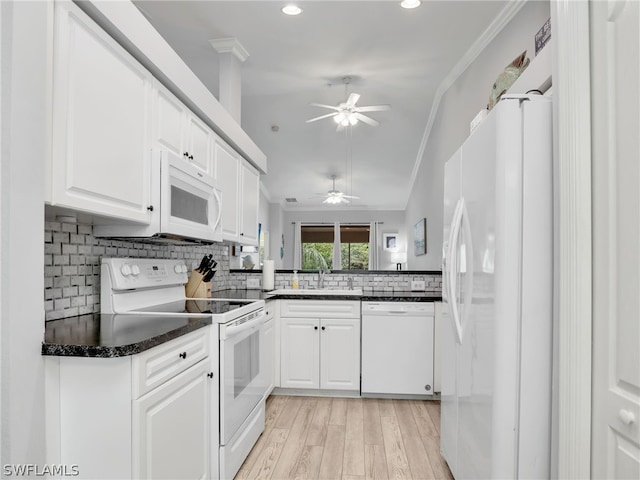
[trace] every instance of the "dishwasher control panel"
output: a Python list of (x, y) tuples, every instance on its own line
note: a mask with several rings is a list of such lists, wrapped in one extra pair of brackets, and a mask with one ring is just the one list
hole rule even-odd
[(391, 315), (395, 314), (406, 315), (416, 314), (425, 315), (433, 315), (435, 311), (434, 302), (362, 302), (362, 311), (363, 315), (367, 314), (374, 315)]

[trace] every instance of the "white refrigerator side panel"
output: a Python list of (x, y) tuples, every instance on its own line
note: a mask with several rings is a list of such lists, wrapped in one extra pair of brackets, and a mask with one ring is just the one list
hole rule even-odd
[(552, 164), (552, 128), (551, 101), (523, 102), (524, 119), (523, 158), (523, 205), (521, 349), (518, 472), (519, 478), (550, 478), (550, 441), (552, 350), (552, 266), (553, 245)]
[[(462, 235), (459, 240), (460, 297), (463, 303), (461, 307), (462, 340), (458, 350), (458, 458), (460, 478), (491, 478), (492, 445), (494, 437), (493, 418), (494, 414), (492, 406), (495, 398), (494, 357), (495, 348), (494, 281), (496, 186), (496, 158), (497, 118), (494, 113), (487, 118), (462, 147), (462, 195), (464, 202)], [(472, 287), (468, 288), (468, 279), (472, 279)]]
[(449, 279), (447, 274), (448, 260), (447, 255), (452, 222), (455, 208), (460, 197), (461, 153), (459, 149), (448, 161), (445, 165), (444, 195), (443, 236), (443, 320), (441, 331), (441, 393), (441, 452), (448, 464), (453, 475), (457, 478), (457, 423), (458, 413), (457, 409), (456, 372), (456, 358), (457, 342), (455, 338), (455, 333), (446, 286)]
[(496, 235), (495, 276), (495, 347), (493, 420), (492, 465), (491, 478), (517, 478), (517, 436), (519, 360), (521, 271), (522, 253), (522, 116), (520, 102), (516, 100), (500, 101), (496, 108), (498, 137), (496, 167)]

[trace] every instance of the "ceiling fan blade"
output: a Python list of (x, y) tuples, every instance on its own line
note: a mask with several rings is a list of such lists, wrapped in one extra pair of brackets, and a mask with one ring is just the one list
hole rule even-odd
[(379, 105), (366, 106), (358, 107), (357, 107), (353, 110), (356, 112), (362, 112), (383, 111), (389, 111), (391, 108), (391, 106), (387, 104), (383, 104)]
[(332, 109), (333, 110), (340, 111), (340, 108), (335, 106), (323, 104), (315, 103), (311, 103), (308, 105)]
[(359, 196), (351, 195), (342, 195), (342, 198), (361, 199), (360, 198)]
[(337, 113), (331, 113), (323, 115), (307, 120), (306, 119), (306, 123), (310, 123), (318, 120), (330, 117), (336, 116), (339, 113), (335, 112)]
[(377, 121), (371, 118), (356, 112), (354, 115), (355, 115), (357, 119), (371, 126), (377, 126), (381, 124)]
[(351, 93), (348, 98), (346, 105), (352, 107), (356, 104), (360, 97), (360, 95), (356, 93)]

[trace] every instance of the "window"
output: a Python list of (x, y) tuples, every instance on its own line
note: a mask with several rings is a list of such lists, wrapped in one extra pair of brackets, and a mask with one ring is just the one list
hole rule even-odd
[[(369, 225), (340, 225), (340, 245), (335, 245), (334, 225), (301, 225), (302, 270), (317, 270), (321, 269), (338, 270), (367, 270), (369, 262)], [(333, 266), (335, 247), (339, 248), (341, 260), (341, 266)]]
[(367, 270), (369, 263), (369, 225), (341, 225), (340, 228), (341, 270)]
[(301, 230), (302, 256), (302, 269), (305, 270), (333, 269), (334, 225), (302, 225)]

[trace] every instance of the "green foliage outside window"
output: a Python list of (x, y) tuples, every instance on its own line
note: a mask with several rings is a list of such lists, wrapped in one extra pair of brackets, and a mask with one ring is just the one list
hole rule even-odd
[(303, 251), (302, 258), (302, 270), (321, 270), (333, 269), (333, 243), (303, 243), (302, 247)]

